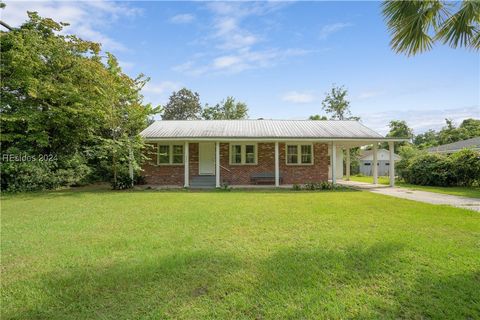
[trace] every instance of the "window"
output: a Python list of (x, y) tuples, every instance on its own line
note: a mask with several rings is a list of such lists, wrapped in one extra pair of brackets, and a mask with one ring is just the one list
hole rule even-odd
[(168, 165), (169, 164), (183, 164), (184, 160), (184, 147), (183, 145), (171, 144), (159, 144), (158, 147), (158, 164)]
[(257, 144), (250, 144), (244, 143), (246, 144), (230, 144), (230, 164), (257, 164)]
[(365, 162), (364, 164), (365, 166), (369, 166), (372, 165), (368, 162)]
[(286, 164), (313, 164), (313, 148), (311, 144), (286, 144)]

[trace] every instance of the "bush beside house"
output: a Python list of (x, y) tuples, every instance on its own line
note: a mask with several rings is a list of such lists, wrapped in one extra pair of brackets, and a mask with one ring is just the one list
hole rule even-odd
[(466, 149), (449, 155), (420, 152), (415, 152), (409, 149), (402, 151), (402, 160), (398, 163), (397, 168), (399, 177), (411, 184), (436, 186), (473, 186), (480, 184), (480, 153), (475, 151)]

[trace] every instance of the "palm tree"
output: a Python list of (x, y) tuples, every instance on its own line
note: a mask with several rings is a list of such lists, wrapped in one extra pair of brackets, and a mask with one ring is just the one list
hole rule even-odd
[(390, 44), (393, 49), (398, 53), (404, 53), (410, 56), (430, 50), (434, 42), (439, 41), (453, 48), (464, 47), (477, 51), (480, 49), (480, 0), (469, 0), (460, 2), (451, 2), (435, 0), (429, 0), (427, 1), (384, 1), (382, 4), (382, 12), (392, 37)]

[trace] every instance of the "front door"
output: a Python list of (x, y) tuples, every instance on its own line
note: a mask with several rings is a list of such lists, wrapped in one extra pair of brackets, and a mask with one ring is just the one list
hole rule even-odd
[(205, 142), (207, 143), (199, 143), (199, 175), (215, 175), (215, 143)]

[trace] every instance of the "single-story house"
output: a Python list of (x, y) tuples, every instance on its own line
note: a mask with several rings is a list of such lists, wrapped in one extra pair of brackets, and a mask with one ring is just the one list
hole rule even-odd
[[(374, 156), (373, 150), (365, 150), (360, 153), (359, 159), (359, 172), (366, 176), (373, 176), (373, 170)], [(383, 176), (387, 176), (389, 173), (390, 158), (390, 154), (388, 150), (384, 149), (378, 149), (377, 153), (377, 157), (378, 175)], [(393, 155), (395, 161), (401, 160), (400, 156), (396, 154)]]
[(432, 147), (427, 149), (427, 152), (436, 153), (444, 153), (448, 154), (460, 151), (461, 150), (467, 148), (467, 149), (471, 149), (476, 151), (480, 151), (480, 137), (475, 137), (470, 139), (458, 141), (453, 143)]
[[(274, 120), (163, 120), (154, 122), (140, 134), (151, 147), (148, 153), (150, 160), (143, 165), (143, 171), (147, 184), (169, 186), (200, 187), (220, 187), (225, 184), (232, 186), (241, 186), (257, 184), (288, 185), (331, 180), (335, 183), (343, 177), (343, 150), (345, 150), (347, 167), (346, 172), (347, 180), (350, 175), (350, 148), (368, 145), (376, 146), (382, 142), (388, 142), (390, 147), (390, 156), (393, 157), (393, 142), (405, 140), (385, 137), (357, 121)], [(390, 169), (390, 182), (394, 184), (394, 165)]]

